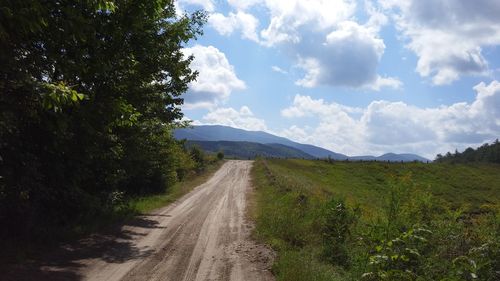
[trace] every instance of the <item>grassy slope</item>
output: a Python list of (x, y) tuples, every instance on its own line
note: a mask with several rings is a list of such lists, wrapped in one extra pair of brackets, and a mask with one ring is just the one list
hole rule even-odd
[[(257, 223), (256, 236), (270, 244), (278, 253), (278, 258), (273, 268), (278, 280), (358, 280), (362, 273), (367, 271), (367, 252), (373, 244), (366, 246), (360, 245), (355, 241), (360, 233), (367, 233), (369, 224), (382, 226), (384, 222), (372, 218), (383, 216), (393, 176), (410, 176), (415, 188), (429, 190), (437, 199), (449, 203), (451, 208), (464, 207), (471, 211), (479, 209), (484, 204), (500, 206), (500, 165), (485, 164), (471, 165), (431, 164), (409, 163), (354, 163), (336, 162), (332, 165), (322, 161), (294, 160), (260, 160), (255, 163), (252, 173), (255, 187), (254, 197), (257, 205), (253, 207), (253, 215)], [(324, 219), (325, 204), (329, 198), (344, 198), (352, 206), (358, 204), (362, 210), (362, 220), (348, 245), (353, 267), (348, 269), (338, 266), (332, 266), (324, 261), (322, 255), (323, 249), (321, 231)], [(449, 271), (450, 259), (444, 261), (443, 271)], [(440, 236), (434, 239), (439, 244), (446, 240), (439, 240)], [(447, 219), (439, 221), (448, 226)], [(439, 259), (431, 262), (440, 264)]]
[(280, 174), (286, 175), (293, 180), (305, 181), (312, 186), (323, 189), (336, 195), (344, 196), (348, 202), (361, 204), (366, 209), (378, 209), (385, 201), (382, 195), (387, 189), (392, 177), (409, 175), (415, 184), (421, 189), (425, 189), (448, 202), (454, 207), (467, 206), (475, 209), (484, 204), (498, 204), (500, 200), (500, 164), (475, 164), (471, 165), (457, 164), (392, 163), (362, 162), (336, 162), (332, 165), (322, 161), (292, 160), (273, 160), (267, 162), (270, 168)]

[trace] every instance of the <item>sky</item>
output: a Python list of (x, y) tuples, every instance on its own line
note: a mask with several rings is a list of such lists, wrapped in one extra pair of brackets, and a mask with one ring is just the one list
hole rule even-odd
[(349, 155), (380, 155), (387, 152), (402, 153), (415, 153), (434, 160), (436, 154), (479, 146), (486, 142), (491, 142), (500, 136), (500, 15), (500, 0), (409, 0), (405, 1), (391, 0), (177, 0), (176, 4), (179, 15), (202, 9), (209, 14), (203, 36), (189, 43), (184, 50), (185, 56), (194, 55), (191, 67), (199, 72), (198, 80), (191, 83), (182, 108), (186, 118), (192, 120), (194, 124), (220, 124), (248, 130), (264, 131), (299, 142), (311, 144)]

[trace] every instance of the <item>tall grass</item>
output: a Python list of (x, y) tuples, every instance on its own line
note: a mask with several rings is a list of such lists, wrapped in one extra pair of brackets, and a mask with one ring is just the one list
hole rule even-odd
[[(418, 182), (419, 175), (404, 174), (388, 175), (382, 180), (385, 186), (371, 193), (379, 197), (376, 204), (363, 204), (367, 198), (343, 197), (329, 187), (321, 184), (321, 172), (328, 173), (324, 170), (316, 170), (317, 176), (306, 177), (302, 174), (313, 172), (289, 168), (295, 166), (285, 161), (275, 161), (270, 164), (265, 160), (257, 160), (254, 166), (253, 175), (256, 188), (257, 209), (255, 213), (257, 237), (270, 244), (279, 254), (273, 269), (278, 280), (470, 280), (500, 280), (500, 222), (497, 202), (473, 208), (461, 208), (465, 203), (455, 204), (433, 194)], [(352, 165), (353, 171), (358, 166)], [(316, 168), (313, 162), (311, 169)], [(364, 194), (358, 190), (356, 194)]]

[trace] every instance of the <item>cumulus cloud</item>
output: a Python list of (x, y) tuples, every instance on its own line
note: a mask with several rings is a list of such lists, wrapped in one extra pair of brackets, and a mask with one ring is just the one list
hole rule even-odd
[(212, 46), (206, 46), (196, 45), (189, 48), (183, 48), (184, 56), (194, 55), (194, 59), (191, 64), (191, 68), (199, 72), (198, 79), (194, 82), (190, 83), (188, 92), (184, 95), (185, 101), (185, 108), (201, 108), (199, 107), (209, 108), (213, 107), (225, 101), (231, 94), (234, 90), (241, 90), (246, 88), (245, 82), (239, 79), (236, 75), (234, 68), (227, 59), (224, 53)]
[(281, 115), (288, 118), (299, 117), (308, 117), (317, 115), (320, 116), (329, 116), (337, 114), (338, 112), (353, 113), (362, 113), (363, 109), (361, 108), (345, 106), (337, 103), (328, 103), (321, 99), (313, 99), (309, 96), (296, 95), (294, 98), (293, 104), (289, 107), (282, 110)]
[(408, 40), (407, 47), (418, 56), (417, 71), (422, 77), (431, 77), (434, 84), (448, 84), (458, 79), (463, 75), (484, 75), (489, 73), (488, 62), (482, 54), (482, 48), (486, 46), (495, 46), (500, 44), (500, 2), (496, 0), (463, 1), (459, 0), (413, 0), (407, 1), (379, 0), (380, 4), (392, 13), (394, 19), (402, 33)]
[(380, 91), (383, 88), (387, 87), (395, 89), (399, 89), (403, 86), (403, 82), (396, 78), (392, 77), (383, 77), (379, 75), (377, 75), (377, 79), (373, 83), (366, 86), (368, 88), (376, 91)]
[(236, 13), (231, 12), (228, 16), (226, 16), (220, 13), (215, 13), (211, 14), (208, 21), (210, 25), (222, 35), (231, 35), (235, 31), (240, 29), (242, 38), (248, 39), (259, 43), (259, 38), (256, 31), (259, 23), (257, 19), (251, 14), (240, 11)]
[(320, 85), (339, 86), (354, 88), (368, 88), (374, 90), (379, 90), (384, 87), (399, 88), (402, 83), (396, 78), (392, 77), (382, 78), (377, 73), (377, 68), (385, 49), (384, 41), (378, 36), (379, 28), (387, 22), (384, 15), (367, 1), (366, 8), (369, 19), (366, 24), (361, 24), (353, 20), (356, 9), (356, 1), (345, 0), (304, 2), (298, 1), (266, 1), (266, 5), (270, 12), (270, 22), (267, 28), (261, 30), (262, 44), (269, 46), (282, 48), (288, 51), (292, 58), (297, 59), (296, 66), (304, 72), (303, 77), (297, 80), (296, 84), (305, 87), (315, 87)]
[(209, 125), (223, 125), (230, 126), (236, 128), (244, 129), (254, 131), (266, 131), (267, 127), (265, 121), (254, 116), (253, 112), (246, 106), (242, 106), (238, 111), (232, 108), (218, 108), (210, 112), (203, 116), (201, 120), (197, 122), (198, 125), (202, 124)]
[(383, 8), (380, 7), (375, 5), (373, 1), (367, 0), (365, 0), (364, 5), (365, 3), (365, 11), (369, 18), (366, 24), (366, 26), (374, 31), (379, 32), (380, 28), (387, 24), (389, 20), (386, 14), (384, 13)]
[[(321, 85), (371, 89), (377, 91), (384, 87), (399, 88), (402, 83), (396, 77), (382, 77), (377, 74), (377, 68), (385, 49), (384, 41), (378, 36), (379, 28), (387, 23), (387, 18), (379, 8), (367, 1), (364, 7), (369, 18), (365, 24), (361, 24), (355, 21), (355, 15), (357, 7), (355, 0), (320, 0), (312, 1), (290, 0), (285, 1), (279, 0), (228, 0), (229, 5), (237, 11), (226, 15), (213, 12), (209, 20), (210, 25), (222, 35), (229, 35), (237, 31), (241, 32), (242, 37), (259, 43), (270, 48), (279, 48), (293, 60), (295, 65), (300, 71), (302, 77), (297, 79), (296, 84), (305, 87), (316, 87)], [(250, 13), (250, 7), (257, 6), (266, 10), (269, 17), (268, 24), (258, 32), (259, 20)]]
[(245, 10), (259, 3), (263, 2), (263, 0), (227, 0), (228, 4), (233, 7), (239, 10)]
[(324, 0), (312, 1), (290, 0), (286, 1), (274, 0), (266, 0), (265, 5), (270, 14), (270, 22), (268, 27), (260, 32), (266, 45), (275, 45), (279, 43), (286, 42), (296, 43), (300, 42), (303, 36), (303, 27), (308, 27), (308, 32), (316, 32), (323, 33), (327, 30), (334, 28), (337, 23), (348, 19), (354, 14), (356, 6), (355, 1), (347, 0)]
[(200, 7), (205, 10), (209, 12), (213, 12), (215, 10), (215, 6), (212, 0), (178, 0), (175, 2), (179, 10), (185, 9), (184, 8), (184, 6), (191, 5), (195, 6)]
[(305, 71), (305, 76), (295, 83), (305, 87), (314, 87), (320, 85), (343, 86), (354, 88), (366, 87), (375, 90), (379, 90), (383, 87), (391, 87), (396, 88), (400, 87), (401, 83), (398, 79), (390, 77), (388, 78), (382, 78), (377, 73), (377, 67), (383, 54), (385, 47), (383, 40), (375, 36), (370, 28), (358, 24), (352, 21), (343, 21), (337, 25), (336, 29), (326, 35), (324, 42), (316, 42), (320, 38), (308, 38), (307, 43), (300, 44), (300, 51), (298, 67)]
[(277, 66), (272, 66), (271, 69), (275, 72), (283, 74), (288, 74), (288, 72)]
[(356, 155), (371, 153), (398, 152), (413, 152), (432, 158), (437, 154), (458, 148), (463, 149), (469, 146), (475, 146), (494, 139), (500, 135), (500, 82), (494, 81), (488, 85), (483, 82), (473, 87), (477, 94), (475, 100), (471, 103), (460, 103), (432, 108), (422, 108), (406, 104), (402, 102), (373, 101), (365, 108), (354, 108), (335, 103), (328, 103), (321, 99), (313, 99), (308, 96), (296, 95), (292, 105), (281, 111), (282, 116), (289, 118), (318, 118), (317, 126), (313, 128), (293, 126), (289, 129), (282, 131), (282, 135), (299, 141), (319, 145), (345, 154)]

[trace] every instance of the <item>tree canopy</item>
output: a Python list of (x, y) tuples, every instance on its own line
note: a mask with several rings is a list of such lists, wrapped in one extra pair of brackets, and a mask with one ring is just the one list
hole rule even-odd
[(500, 143), (498, 139), (491, 144), (486, 143), (476, 149), (470, 147), (466, 149), (460, 153), (456, 150), (453, 154), (448, 151), (444, 156), (439, 153), (436, 157), (436, 162), (460, 163), (481, 162), (500, 163)]
[(171, 130), (180, 124), (182, 95), (198, 74), (189, 68), (193, 57), (184, 57), (182, 51), (184, 45), (201, 34), (206, 17), (203, 11), (177, 17), (173, 1), (165, 0), (83, 0), (7, 0), (0, 3), (0, 222), (4, 230), (28, 233), (34, 229), (62, 226), (93, 216), (100, 209), (113, 207), (110, 197), (117, 192), (131, 195), (163, 191), (194, 165), (187, 152), (171, 137)]

